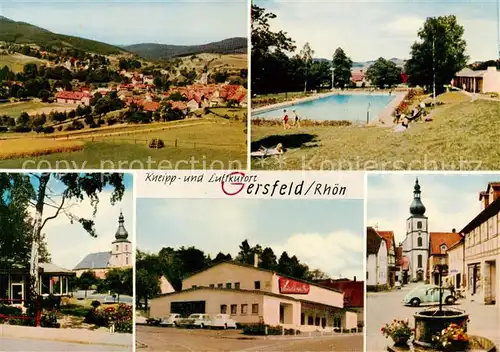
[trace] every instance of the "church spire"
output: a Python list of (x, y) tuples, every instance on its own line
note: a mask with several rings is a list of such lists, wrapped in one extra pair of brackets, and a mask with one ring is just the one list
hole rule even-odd
[(411, 215), (422, 216), (425, 214), (426, 209), (422, 202), (421, 201), (421, 188), (419, 184), (418, 178), (417, 177), (415, 182), (414, 189), (414, 198), (410, 206), (410, 211)]
[(120, 211), (120, 213), (118, 221), (118, 228), (115, 235), (116, 241), (128, 241), (128, 233), (124, 226), (124, 217), (122, 211)]

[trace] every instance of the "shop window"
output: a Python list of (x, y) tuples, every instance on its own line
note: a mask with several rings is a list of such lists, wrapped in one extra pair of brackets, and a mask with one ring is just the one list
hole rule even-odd
[(252, 314), (259, 314), (259, 305), (257, 304), (252, 304)]
[(259, 290), (260, 290), (261, 286), (260, 281), (255, 281), (254, 284), (254, 289)]
[(227, 306), (228, 305), (224, 304), (220, 306), (220, 313), (223, 314), (227, 314)]
[(214, 288), (216, 286), (214, 284), (210, 284), (209, 286), (210, 288)]
[(231, 315), (236, 315), (237, 313), (237, 306), (236, 304), (232, 304), (231, 307)]
[(238, 282), (236, 283), (235, 284), (235, 289), (240, 289), (240, 283)]
[(219, 288), (223, 288), (223, 284), (221, 283), (220, 283), (216, 286)]
[(248, 304), (242, 304), (241, 307), (241, 314), (244, 315), (248, 314)]
[(320, 326), (320, 319), (321, 318), (317, 317), (315, 319), (315, 326)]
[(312, 326), (313, 324), (314, 326), (314, 317), (310, 316), (308, 316), (308, 325)]
[(231, 289), (232, 287), (232, 283), (227, 283), (226, 286), (227, 289)]
[(305, 324), (305, 314), (303, 313), (301, 313), (301, 320), (300, 324), (303, 325)]

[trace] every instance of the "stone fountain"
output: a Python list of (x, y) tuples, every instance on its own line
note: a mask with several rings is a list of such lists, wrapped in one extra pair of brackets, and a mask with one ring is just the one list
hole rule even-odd
[[(467, 323), (469, 319), (469, 315), (465, 311), (449, 307), (443, 308), (443, 294), (444, 290), (442, 283), (443, 269), (445, 265), (442, 261), (440, 264), (436, 265), (436, 270), (439, 274), (439, 306), (422, 310), (414, 314), (415, 328), (415, 334), (413, 340), (408, 342), (406, 346), (388, 346), (388, 351), (398, 352), (405, 351), (415, 351), (420, 352), (439, 351), (433, 341), (433, 337), (440, 334), (442, 330), (450, 326), (450, 324), (454, 323), (460, 326), (467, 332)], [(469, 336), (469, 343), (465, 351), (479, 351), (495, 352), (496, 348), (493, 342), (481, 336)]]

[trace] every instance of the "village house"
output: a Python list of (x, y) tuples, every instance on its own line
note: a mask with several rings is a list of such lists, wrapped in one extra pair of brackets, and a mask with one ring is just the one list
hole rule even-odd
[(131, 80), (131, 83), (135, 85), (140, 84), (144, 83), (143, 82), (143, 78), (141, 76), (135, 75), (134, 75)]
[(185, 114), (187, 114), (188, 110), (188, 108), (185, 102), (179, 101), (174, 101), (170, 102), (170, 103), (173, 110), (178, 110), (184, 113)]
[(161, 317), (174, 313), (178, 313), (187, 316), (194, 313), (205, 314), (230, 314), (232, 319), (241, 324), (253, 324), (262, 323), (275, 326), (280, 325), (287, 329), (291, 328), (303, 331), (332, 331), (336, 329), (355, 329), (357, 325), (357, 314), (344, 309), (344, 294), (339, 290), (333, 289), (310, 282), (288, 277), (271, 270), (258, 267), (258, 256), (253, 266), (230, 261), (216, 264), (202, 271), (191, 274), (182, 281), (182, 290), (162, 295), (151, 300), (150, 316)]
[(467, 270), (466, 298), (485, 304), (497, 304), (497, 298), (500, 297), (500, 271), (497, 264), (500, 263), (500, 238), (499, 234), (500, 226), (500, 182), (490, 182), (487, 187), (486, 191), (480, 192), (479, 197), (481, 203), (482, 209), (477, 216), (468, 223), (461, 231), (465, 238), (465, 263)]
[(128, 233), (124, 226), (124, 217), (121, 212), (118, 221), (118, 228), (115, 234), (115, 239), (111, 244), (111, 251), (90, 253), (83, 258), (76, 266), (73, 270), (76, 274), (77, 278), (81, 276), (83, 272), (92, 271), (99, 279), (104, 279), (108, 271), (113, 268), (127, 268), (132, 267), (133, 253), (132, 244), (128, 238)]
[(64, 104), (69, 104), (82, 105), (89, 106), (90, 104), (90, 94), (86, 92), (80, 92), (66, 91), (62, 90), (57, 92), (55, 96), (57, 103)]
[(495, 66), (489, 67), (485, 70), (476, 70), (476, 71), (466, 68), (457, 73), (455, 77), (452, 81), (452, 86), (473, 93), (500, 93), (500, 73)]
[(396, 274), (398, 267), (396, 260), (396, 251), (394, 233), (393, 231), (382, 231), (376, 230), (377, 234), (382, 237), (385, 242), (387, 249), (387, 259), (388, 275), (387, 273), (388, 283), (389, 287), (394, 287), (396, 279)]
[(396, 281), (398, 281), (403, 284), (403, 277), (402, 273), (403, 267), (403, 249), (401, 245), (401, 244), (395, 248), (396, 266), (396, 271), (395, 275), (396, 277)]
[(143, 76), (143, 83), (149, 85), (153, 85), (154, 83), (154, 77), (151, 75), (147, 75)]
[(439, 285), (439, 277), (438, 265), (444, 265), (443, 276), (449, 276), (449, 266), (448, 249), (457, 243), (461, 241), (461, 236), (453, 228), (452, 232), (430, 232), (429, 241), (429, 253), (426, 276), (429, 283)]
[(457, 290), (461, 290), (466, 285), (465, 274), (466, 270), (465, 269), (464, 250), (465, 250), (463, 237), (461, 236), (460, 240), (450, 247), (449, 247), (447, 251), (448, 257), (448, 279), (447, 277), (448, 284), (453, 285)]
[(155, 102), (151, 101), (142, 101), (140, 105), (142, 105), (143, 109), (143, 111), (152, 112), (156, 112), (160, 107), (160, 103)]
[(366, 77), (366, 72), (362, 69), (353, 69), (355, 70), (351, 70), (351, 80), (356, 86), (357, 87), (368, 87), (370, 86), (370, 82)]
[(388, 256), (386, 243), (373, 227), (367, 227), (367, 252), (366, 269), (367, 267), (366, 278), (367, 290), (375, 290), (375, 291), (387, 289), (388, 281), (387, 275), (388, 273)]
[(334, 289), (339, 290), (344, 293), (344, 308), (356, 312), (358, 325), (364, 326), (364, 295), (365, 297), (364, 281), (358, 281), (355, 276), (353, 281), (346, 278), (334, 280), (335, 279), (317, 280), (315, 281), (317, 284)]

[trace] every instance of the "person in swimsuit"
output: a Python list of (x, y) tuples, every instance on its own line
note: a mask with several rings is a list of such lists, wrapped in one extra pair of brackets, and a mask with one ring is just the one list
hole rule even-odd
[(298, 128), (300, 128), (300, 121), (297, 113), (296, 110), (293, 110), (294, 115), (295, 119), (295, 126)]
[(284, 129), (288, 129), (290, 127), (288, 122), (289, 120), (289, 118), (286, 110), (284, 110), (284, 112), (283, 125)]

